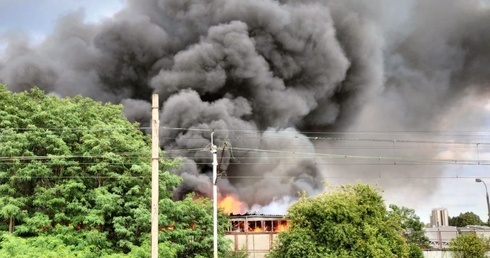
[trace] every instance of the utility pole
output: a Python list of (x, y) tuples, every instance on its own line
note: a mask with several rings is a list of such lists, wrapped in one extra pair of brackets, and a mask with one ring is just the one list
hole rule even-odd
[(217, 168), (218, 164), (217, 159), (217, 147), (214, 143), (213, 139), (214, 135), (214, 130), (211, 134), (211, 150), (210, 150), (213, 156), (213, 164), (212, 162), (213, 168), (213, 253), (214, 253), (213, 257), (216, 258), (218, 257), (218, 246), (217, 244), (218, 236), (217, 209), (217, 204), (218, 206), (217, 199)]
[(151, 258), (158, 258), (158, 213), (159, 191), (159, 113), (159, 103), (158, 94), (153, 94), (152, 97), (152, 154), (151, 163), (152, 167), (151, 186)]

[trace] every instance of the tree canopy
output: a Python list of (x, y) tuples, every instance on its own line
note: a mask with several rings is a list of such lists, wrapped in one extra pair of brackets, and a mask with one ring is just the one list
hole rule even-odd
[(469, 257), (474, 258), (482, 258), (487, 257), (485, 254), (488, 247), (488, 240), (481, 236), (480, 236), (473, 232), (469, 232), (471, 233), (460, 234), (456, 237), (451, 239), (449, 245), (450, 248), (454, 253), (453, 257), (460, 258), (465, 258)]
[[(75, 254), (79, 252), (86, 254), (82, 257), (100, 257), (114, 254), (146, 257), (149, 251), (151, 174), (149, 137), (140, 132), (137, 124), (132, 124), (123, 117), (122, 106), (102, 103), (84, 97), (63, 98), (53, 95), (47, 95), (39, 89), (18, 93), (9, 92), (4, 86), (0, 85), (0, 217), (0, 230), (12, 234), (3, 234), (0, 244), (0, 252), (7, 253), (12, 243), (31, 248), (51, 248)], [(180, 178), (166, 171), (175, 164), (168, 160), (161, 162), (159, 215), (160, 229), (160, 254), (164, 257), (209, 257), (212, 252), (212, 206), (209, 200), (197, 199), (190, 197), (182, 201), (171, 200), (172, 190), (180, 183)], [(220, 237), (221, 253), (228, 249), (227, 241)], [(220, 234), (224, 233), (224, 224), (227, 219), (222, 216)]]
[(279, 234), (278, 240), (269, 256), (273, 258), (278, 257), (284, 258), (291, 257), (375, 257), (409, 257), (409, 247), (402, 235), (403, 230), (399, 221), (398, 217), (390, 215), (378, 190), (368, 185), (360, 183), (355, 185), (340, 186), (315, 197), (303, 197), (289, 208), (287, 216), (290, 221), (289, 230)]
[(419, 217), (415, 214), (415, 210), (405, 207), (399, 207), (393, 204), (389, 205), (389, 213), (392, 218), (400, 223), (401, 227), (403, 230), (403, 234), (408, 243), (410, 248), (409, 257), (413, 258), (424, 257), (421, 248), (427, 248), (429, 245), (429, 240), (425, 233), (424, 226), (423, 222), (421, 222)]
[(452, 226), (460, 227), (464, 227), (468, 225), (484, 225), (484, 223), (477, 214), (476, 214), (472, 212), (464, 212), (466, 213), (461, 213), (457, 216), (449, 218), (449, 225)]

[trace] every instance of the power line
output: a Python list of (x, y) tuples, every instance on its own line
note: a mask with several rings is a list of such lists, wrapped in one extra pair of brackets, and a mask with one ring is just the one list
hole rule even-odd
[[(314, 165), (337, 166), (439, 166), (443, 165), (448, 166), (486, 166), (490, 165), (490, 162), (486, 163), (481, 162), (478, 164), (477, 162), (469, 163), (470, 162), (462, 163), (449, 163), (445, 164), (437, 163), (425, 163), (421, 162), (407, 163), (395, 163), (397, 164), (389, 163), (342, 163), (324, 162), (314, 161)], [(140, 165), (143, 163), (122, 163), (104, 162), (105, 161), (97, 162), (79, 162), (73, 161), (76, 163), (71, 163), (67, 164), (65, 163), (48, 162), (38, 163), (43, 165), (58, 166), (63, 166), (65, 167), (81, 165), (97, 165), (102, 163), (102, 162), (106, 165), (122, 166), (127, 165)], [(290, 167), (298, 166), (298, 162), (244, 162), (234, 163), (230, 162), (229, 165), (271, 165), (292, 166)], [(209, 165), (209, 162), (182, 162), (178, 164), (182, 164)], [(5, 162), (1, 161), (0, 164), (9, 165), (24, 165), (28, 163)]]
[[(471, 136), (490, 137), (490, 131), (473, 131), (469, 130), (465, 131), (447, 131), (425, 130), (392, 130), (364, 131), (360, 130), (354, 131), (301, 131), (295, 130), (288, 131), (286, 127), (275, 131), (271, 130), (245, 129), (222, 129), (200, 128), (191, 127), (187, 128), (183, 127), (174, 127), (160, 126), (159, 129), (174, 131), (194, 131), (207, 132), (211, 133), (214, 129), (215, 132), (226, 132), (246, 134), (263, 134), (267, 132), (278, 133), (282, 134), (291, 133), (307, 136), (307, 135), (354, 135), (365, 134), (365, 135), (408, 134), (412, 135), (415, 134), (435, 134), (442, 137), (455, 136)], [(0, 127), (0, 130), (22, 130), (26, 131), (41, 130), (56, 130), (91, 131), (118, 130), (131, 130), (133, 129), (148, 130), (152, 127), (135, 126), (119, 127), (41, 127), (31, 126), (33, 127)], [(314, 136), (311, 136), (311, 138), (318, 138)], [(318, 137), (322, 138), (326, 137)]]
[[(349, 178), (358, 179), (370, 178), (393, 179), (465, 179), (473, 179), (477, 176), (467, 176), (451, 175), (429, 176), (418, 176), (396, 175), (380, 175), (373, 172), (372, 175), (358, 175), (358, 174), (350, 176), (343, 175), (319, 176), (313, 178), (318, 180), (325, 179), (351, 179)], [(86, 175), (80, 176), (81, 175), (65, 176), (0, 176), (0, 179), (23, 179), (27, 178), (32, 179), (133, 179), (137, 178), (144, 179), (150, 179), (151, 174), (138, 176), (134, 175), (100, 176), (97, 175), (91, 176)], [(261, 175), (232, 175), (225, 178), (234, 179), (310, 179), (310, 177), (300, 176), (295, 176), (267, 175), (265, 176)], [(476, 177), (483, 179), (490, 179), (490, 176), (478, 176)]]
[(0, 131), (12, 130), (15, 131), (33, 131), (37, 130), (56, 131), (107, 131), (124, 130), (145, 129), (149, 129), (149, 127), (130, 127), (132, 126), (124, 127), (90, 127), (92, 128), (86, 127), (78, 127), (74, 128), (66, 127), (36, 127), (32, 126), (34, 127), (6, 127), (0, 128)]
[[(287, 150), (275, 150), (269, 149), (247, 148), (234, 147), (233, 150), (249, 153), (261, 153), (286, 155), (276, 157), (276, 159), (288, 158), (289, 159), (334, 159), (377, 160), (403, 162), (433, 163), (446, 164), (455, 163), (459, 164), (470, 163), (490, 163), (490, 160), (472, 159), (430, 159), (418, 157), (377, 156), (363, 155), (339, 154), (329, 153), (306, 152)], [(126, 152), (122, 153), (87, 154), (79, 155), (57, 155), (35, 156), (6, 156), (0, 157), (0, 161), (31, 160), (71, 159), (76, 158), (106, 158), (110, 159), (117, 158), (117, 156), (146, 156), (150, 154), (150, 152)], [(163, 153), (171, 153), (188, 152), (197, 151), (195, 152), (205, 151), (205, 149), (199, 148), (193, 148), (191, 149), (182, 149), (168, 150)], [(236, 158), (233, 160), (251, 160), (255, 159), (259, 161), (265, 159), (274, 159), (274, 156), (262, 157), (245, 156), (245, 157)], [(209, 157), (205, 157), (201, 158), (192, 156), (180, 156), (181, 158), (200, 159), (209, 159)], [(176, 156), (172, 158), (180, 158)]]
[[(334, 134), (338, 135), (345, 134), (384, 134), (388, 133), (399, 134), (407, 134), (405, 133), (414, 134), (436, 134), (440, 135), (446, 133), (458, 133), (458, 134), (463, 133), (470, 134), (468, 133), (477, 134), (488, 133), (487, 137), (490, 136), (490, 131), (447, 131), (425, 130), (382, 130), (372, 131), (368, 130), (364, 131), (360, 130), (352, 131), (302, 131), (292, 130), (291, 132), (302, 134), (304, 135), (309, 134)], [(213, 130), (216, 132), (245, 132), (260, 133), (269, 132), (270, 130), (244, 129), (219, 129), (199, 128), (189, 127), (191, 128), (177, 127), (171, 127), (161, 126), (160, 128), (167, 130), (191, 131), (195, 131), (212, 132)], [(285, 133), (287, 128), (280, 128), (284, 130), (275, 131)], [(450, 134), (446, 136), (451, 136)]]
[[(290, 131), (295, 134), (288, 135), (289, 131), (281, 131), (276, 135), (270, 135), (264, 136), (263, 133), (268, 131), (262, 131), (250, 129), (241, 129), (237, 130), (227, 129), (214, 129), (218, 132), (229, 132), (245, 134), (254, 134), (254, 137), (228, 137), (229, 140), (237, 140), (268, 139), (272, 138), (285, 139), (307, 139), (313, 142), (318, 141), (343, 142), (358, 142), (381, 143), (406, 144), (429, 144), (452, 145), (490, 145), (490, 142), (478, 140), (469, 141), (443, 140), (429, 140), (407, 139), (387, 138), (357, 137), (307, 136), (308, 134), (327, 135), (354, 135), (367, 134), (371, 135), (382, 134), (384, 135), (390, 132), (409, 134), (418, 133), (427, 133), (436, 134), (444, 136), (464, 136), (481, 137), (490, 136), (490, 132), (484, 131), (461, 131), (464, 132), (471, 132), (475, 134), (471, 135), (454, 135), (441, 131), (375, 131), (336, 132), (338, 131), (325, 132)], [(15, 130), (55, 130), (78, 131), (100, 131), (121, 130), (144, 129), (151, 129), (148, 127), (111, 127), (89, 128), (49, 127), (44, 128), (40, 127), (28, 127), (24, 128), (0, 128), (0, 130), (6, 130), (10, 129)], [(164, 130), (179, 131), (192, 131), (211, 132), (211, 129), (191, 128), (167, 127), (159, 127)], [(184, 140), (201, 140), (204, 138), (197, 138), (189, 137)], [(162, 139), (175, 140), (175, 137), (165, 137)], [(488, 133), (488, 135), (482, 135), (482, 133)]]
[(147, 155), (147, 153), (138, 153), (134, 152), (136, 153), (110, 153), (100, 154), (78, 155), (58, 155), (36, 156), (8, 156), (0, 157), (0, 161), (4, 161), (5, 160), (9, 161), (16, 160), (45, 160), (58, 159), (63, 158), (61, 159), (83, 158), (115, 158), (115, 156), (106, 156), (108, 155), (129, 156), (140, 156)]
[(90, 176), (19, 176), (15, 175), (17, 176), (8, 176), (0, 177), (0, 179), (23, 179), (27, 178), (32, 179), (121, 179), (126, 178), (130, 179), (135, 178), (142, 178), (149, 179), (151, 175), (142, 176), (138, 176), (130, 175), (132, 176), (127, 175), (111, 176), (96, 176), (98, 175)]
[[(43, 155), (21, 156), (0, 156), (0, 161), (28, 160), (42, 160), (61, 159), (84, 158), (108, 158), (110, 159), (117, 158), (117, 156), (147, 156), (151, 154), (151, 150), (146, 152), (124, 152), (118, 153), (108, 152), (101, 154), (89, 154), (67, 155)], [(179, 152), (184, 151), (184, 149), (178, 149), (174, 150), (165, 151), (168, 153)], [(200, 149), (185, 149), (185, 151), (191, 150), (189, 151), (202, 150)]]
[[(359, 175), (349, 176), (341, 175), (343, 176), (338, 175), (326, 176), (314, 177), (314, 179), (431, 179), (435, 180), (444, 179), (474, 179), (476, 176), (455, 176), (457, 175), (449, 176), (413, 176), (399, 175), (395, 176), (389, 175), (391, 176), (385, 176), (376, 174), (371, 176), (363, 175)], [(263, 176), (229, 176), (226, 178), (239, 179), (295, 179), (293, 178), (300, 179), (306, 179), (305, 177), (297, 176), (298, 177), (288, 176), (271, 176), (269, 175), (265, 177)], [(478, 176), (478, 178), (485, 179), (487, 178), (490, 179), (490, 177), (486, 177)]]

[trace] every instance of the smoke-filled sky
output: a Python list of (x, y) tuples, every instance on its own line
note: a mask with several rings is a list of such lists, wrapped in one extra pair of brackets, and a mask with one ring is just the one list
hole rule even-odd
[(315, 194), (323, 190), (323, 180), (332, 184), (362, 182), (377, 183), (383, 188), (387, 202), (414, 208), (423, 221), (428, 221), (430, 209), (444, 206), (452, 216), (471, 210), (487, 220), (484, 186), (476, 183), (475, 176), (490, 182), (487, 170), (490, 158), (489, 144), (490, 32), (490, 9), (487, 1), (467, 0), (332, 1), (324, 0), (218, 0), (196, 1), (191, 0), (65, 1), (0, 0), (2, 15), (0, 22), (0, 81), (13, 91), (25, 90), (35, 85), (61, 96), (83, 95), (100, 100), (124, 104), (127, 118), (147, 125), (150, 114), (149, 101), (152, 92), (159, 93), (161, 102), (162, 146), (169, 156), (182, 159), (183, 167), (177, 171), (185, 180), (175, 194), (177, 198), (191, 191), (210, 195), (210, 153), (200, 151), (210, 143), (210, 130), (215, 129), (217, 146), (226, 148), (220, 152), (220, 169), (229, 177), (218, 180), (221, 195), (236, 195), (251, 208), (273, 213), (295, 198), (299, 191)]

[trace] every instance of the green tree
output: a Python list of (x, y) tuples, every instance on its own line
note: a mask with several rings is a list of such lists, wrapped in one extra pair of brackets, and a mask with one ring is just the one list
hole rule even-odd
[(425, 235), (424, 224), (420, 221), (420, 217), (416, 215), (414, 210), (406, 207), (399, 207), (393, 204), (388, 207), (390, 208), (389, 213), (393, 220), (399, 221), (399, 222), (403, 230), (403, 234), (409, 245), (410, 249), (409, 253), (409, 257), (414, 258), (420, 258), (424, 257), (421, 248), (427, 248), (429, 245), (429, 239)]
[(472, 212), (464, 212), (466, 213), (461, 213), (457, 216), (449, 218), (449, 225), (452, 226), (460, 227), (464, 227), (468, 225), (485, 225), (482, 221), (479, 216)]
[(303, 197), (289, 208), (287, 217), (290, 221), (289, 230), (279, 234), (278, 239), (269, 257), (279, 257), (283, 258), (292, 257), (394, 257), (408, 257), (409, 248), (402, 234), (402, 229), (399, 221), (389, 214), (382, 198), (376, 189), (366, 184), (341, 186), (315, 197)]
[(33, 238), (26, 238), (16, 237), (10, 234), (4, 234), (1, 239), (0, 257), (27, 257), (53, 258), (76, 257), (88, 257), (90, 250), (88, 249), (84, 251), (76, 250), (72, 246), (68, 246), (61, 240), (52, 236), (45, 236)]
[(461, 234), (456, 237), (451, 239), (449, 245), (450, 249), (454, 252), (454, 257), (459, 258), (482, 258), (486, 257), (485, 253), (487, 249), (487, 241), (485, 238), (474, 233), (468, 233), (464, 234)]
[[(84, 97), (64, 98), (46, 94), (38, 89), (17, 93), (12, 93), (0, 84), (0, 216), (0, 229), (31, 240), (19, 243), (28, 245), (44, 237), (56, 237), (71, 251), (83, 252), (88, 248), (92, 257), (115, 254), (128, 253), (145, 257), (149, 250), (151, 178), (150, 153), (150, 138), (139, 130), (138, 125), (129, 123), (123, 115), (122, 106), (97, 102)], [(162, 158), (160, 176), (160, 200), (159, 207), (160, 235), (160, 254), (164, 257), (209, 257), (212, 252), (212, 204), (207, 200), (195, 200), (191, 198), (175, 202), (171, 200), (173, 190), (180, 182), (180, 178), (165, 171), (178, 164)], [(227, 241), (220, 236), (220, 252), (228, 249)], [(10, 243), (8, 239), (0, 243), (0, 250)], [(226, 218), (221, 217), (221, 236)]]

